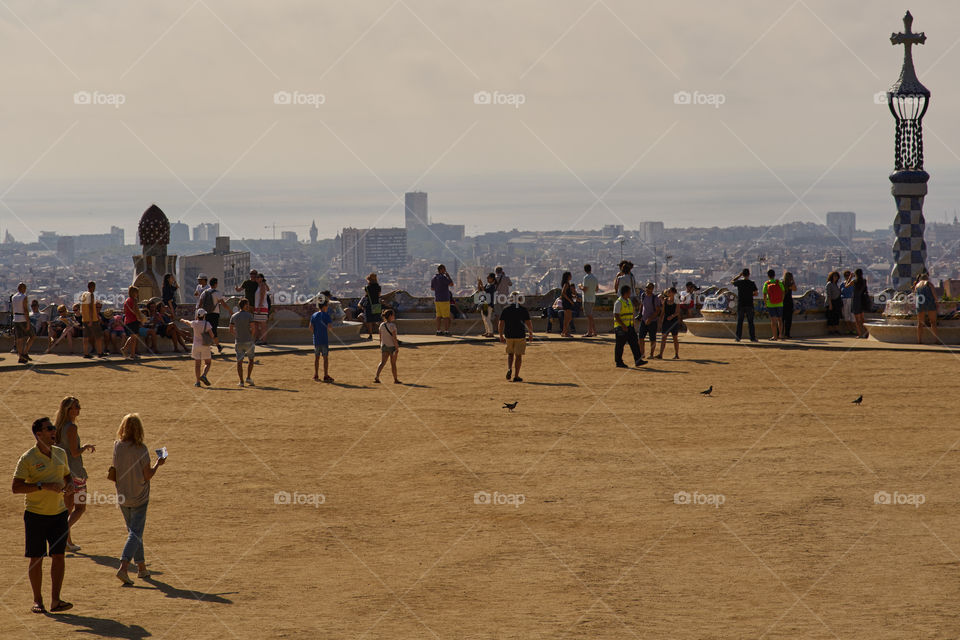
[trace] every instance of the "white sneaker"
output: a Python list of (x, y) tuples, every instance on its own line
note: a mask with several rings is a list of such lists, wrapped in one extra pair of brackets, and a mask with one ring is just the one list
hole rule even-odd
[(76, 552), (80, 550), (82, 546), (74, 544), (68, 542), (67, 544), (66, 542), (66, 550), (70, 551), (71, 552)]
[(246, 384), (251, 386), (255, 386), (254, 383), (250, 377), (247, 377), (246, 380)]

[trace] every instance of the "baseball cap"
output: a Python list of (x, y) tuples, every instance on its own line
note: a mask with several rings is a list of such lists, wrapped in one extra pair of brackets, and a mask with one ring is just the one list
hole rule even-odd
[(197, 277), (198, 280), (207, 280), (208, 278), (206, 274), (202, 273), (199, 273)]
[(196, 311), (196, 315), (197, 319), (205, 317), (206, 313), (205, 309), (199, 307)]

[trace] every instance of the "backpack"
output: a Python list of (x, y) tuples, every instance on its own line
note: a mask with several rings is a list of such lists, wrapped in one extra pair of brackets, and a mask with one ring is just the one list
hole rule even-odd
[(768, 303), (772, 305), (778, 305), (783, 303), (784, 297), (784, 292), (782, 284), (777, 280), (766, 282), (766, 294), (768, 299)]
[(217, 306), (214, 302), (214, 298), (213, 293), (215, 290), (211, 288), (207, 288), (201, 295), (199, 302), (200, 307), (204, 309), (207, 314), (215, 312)]

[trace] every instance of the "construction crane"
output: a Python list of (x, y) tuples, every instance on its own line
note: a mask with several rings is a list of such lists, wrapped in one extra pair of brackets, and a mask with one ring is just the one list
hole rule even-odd
[(310, 228), (313, 225), (278, 225), (275, 223), (273, 224), (264, 226), (264, 229), (272, 229), (272, 239), (277, 240), (276, 231), (278, 228), (282, 229)]

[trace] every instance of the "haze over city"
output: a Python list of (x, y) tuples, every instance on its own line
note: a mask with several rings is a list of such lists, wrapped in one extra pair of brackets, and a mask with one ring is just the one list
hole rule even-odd
[[(822, 222), (828, 209), (856, 211), (860, 229), (887, 228), (894, 211), (886, 177), (892, 168), (892, 116), (874, 96), (896, 80), (903, 52), (884, 35), (901, 28), (902, 4), (884, 1), (863, 7), (802, 0), (728, 5), (637, 4), (617, 1), (456, 4), (397, 0), (340, 5), (294, 2), (277, 7), (246, 2), (184, 1), (153, 5), (8, 2), (0, 10), (4, 58), (19, 62), (0, 71), (5, 87), (2, 171), (6, 177), (0, 228), (25, 242), (45, 229), (74, 234), (119, 224), (133, 240), (137, 215), (151, 202), (159, 203), (172, 221), (217, 222), (232, 237), (271, 238), (273, 224), (295, 228), (317, 219), (321, 237), (334, 237), (341, 227), (403, 226), (402, 192), (418, 188), (431, 192), (431, 213), (474, 234), (500, 229), (563, 229), (664, 220), (668, 226), (760, 225), (794, 221)], [(926, 165), (932, 176), (926, 208), (929, 221), (952, 218), (960, 192), (960, 128), (950, 118), (960, 98), (952, 72), (960, 55), (960, 6), (931, 1), (916, 9), (916, 31), (937, 29), (937, 37), (913, 51), (920, 78), (934, 93), (926, 119)]]

